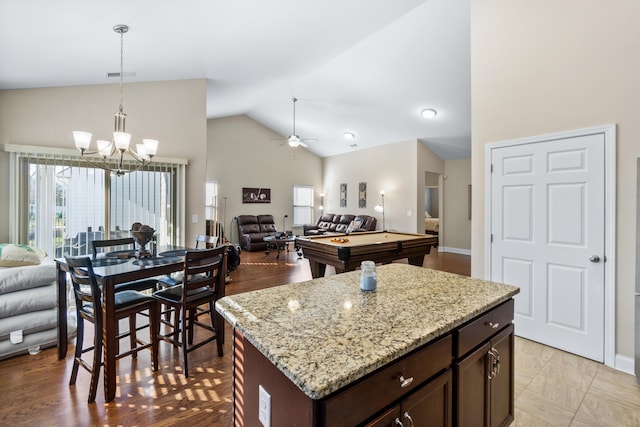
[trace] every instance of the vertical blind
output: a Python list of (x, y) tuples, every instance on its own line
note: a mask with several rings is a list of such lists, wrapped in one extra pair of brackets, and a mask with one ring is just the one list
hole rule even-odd
[(10, 198), (15, 201), (10, 213), (10, 238), (15, 242), (38, 246), (54, 256), (91, 254), (91, 240), (126, 237), (133, 223), (138, 222), (155, 228), (158, 245), (176, 244), (179, 238), (178, 232), (180, 221), (184, 218), (183, 205), (186, 161), (177, 160), (152, 162), (142, 170), (119, 176), (112, 175), (107, 171), (93, 167), (82, 160), (74, 150), (54, 149), (40, 147), (7, 145), (4, 150), (10, 152)]

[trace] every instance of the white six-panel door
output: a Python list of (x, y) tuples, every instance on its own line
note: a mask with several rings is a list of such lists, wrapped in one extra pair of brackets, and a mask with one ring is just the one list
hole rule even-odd
[(528, 144), (508, 146), (491, 150), (491, 251), (491, 280), (517, 285), (522, 290), (516, 298), (515, 319), (517, 335), (602, 362), (604, 358), (605, 293), (604, 289), (605, 249), (605, 149), (603, 133)]

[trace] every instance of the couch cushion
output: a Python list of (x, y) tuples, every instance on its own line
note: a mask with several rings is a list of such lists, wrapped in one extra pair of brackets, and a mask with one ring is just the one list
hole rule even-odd
[(237, 222), (240, 227), (240, 225), (251, 224), (258, 224), (258, 220), (257, 216), (253, 215), (239, 215), (237, 218)]
[(332, 222), (335, 215), (333, 214), (324, 214), (320, 217), (319, 222)]
[(354, 220), (355, 216), (353, 215), (341, 215), (338, 222), (343, 225), (347, 226)]
[(246, 224), (244, 225), (240, 225), (239, 228), (242, 234), (246, 234), (259, 233), (261, 232), (260, 225), (258, 224)]

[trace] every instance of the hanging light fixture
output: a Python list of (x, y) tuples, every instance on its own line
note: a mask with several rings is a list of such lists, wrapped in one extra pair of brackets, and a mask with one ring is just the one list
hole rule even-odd
[[(120, 34), (120, 99), (119, 110), (114, 116), (115, 120), (112, 140), (97, 140), (97, 151), (89, 151), (92, 136), (91, 132), (79, 131), (73, 132), (76, 147), (80, 152), (83, 160), (92, 165), (110, 172), (117, 176), (140, 169), (147, 165), (156, 154), (158, 145), (158, 141), (154, 139), (143, 139), (141, 144), (137, 144), (135, 152), (129, 146), (132, 135), (125, 131), (126, 115), (123, 108), (123, 77), (124, 73), (123, 60), (124, 41), (123, 36), (130, 28), (126, 25), (120, 24), (113, 27), (114, 32)], [(126, 153), (133, 159), (133, 163), (123, 158)]]

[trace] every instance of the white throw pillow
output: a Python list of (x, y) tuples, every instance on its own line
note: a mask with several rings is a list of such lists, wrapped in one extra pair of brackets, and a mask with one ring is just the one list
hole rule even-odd
[(5, 267), (11, 267), (31, 265), (39, 265), (41, 262), (47, 255), (42, 249), (25, 245), (5, 243), (0, 245), (0, 266)]
[(346, 233), (351, 233), (355, 227), (354, 221), (352, 220), (346, 230)]

